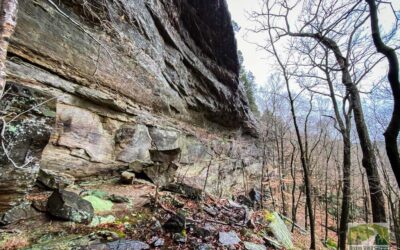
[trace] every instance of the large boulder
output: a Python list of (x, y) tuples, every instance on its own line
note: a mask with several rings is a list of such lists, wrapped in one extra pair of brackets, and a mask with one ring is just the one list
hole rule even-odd
[(46, 169), (40, 169), (39, 172), (37, 180), (40, 184), (42, 184), (46, 187), (53, 190), (62, 189), (63, 189), (74, 184), (75, 180), (74, 176), (57, 171), (50, 170)]
[(148, 128), (144, 125), (139, 124), (135, 125), (124, 125), (117, 131), (115, 141), (116, 139), (116, 150), (117, 160), (129, 163), (135, 160), (146, 160), (150, 159), (149, 150), (151, 148), (151, 144), (152, 140), (149, 133)]
[(72, 221), (80, 223), (90, 223), (94, 215), (94, 209), (92, 205), (89, 201), (83, 199), (76, 194), (75, 193), (63, 190), (56, 190), (49, 198), (47, 204), (47, 210), (51, 215), (61, 219)]

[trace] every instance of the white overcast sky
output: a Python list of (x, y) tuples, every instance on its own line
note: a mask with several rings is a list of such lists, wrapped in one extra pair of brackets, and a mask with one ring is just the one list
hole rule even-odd
[[(252, 71), (256, 78), (256, 83), (262, 85), (267, 81), (268, 77), (272, 70), (272, 64), (275, 61), (267, 58), (271, 56), (262, 51), (258, 50), (256, 46), (246, 41), (246, 36), (248, 41), (249, 40), (245, 30), (254, 26), (247, 18), (249, 12), (259, 9), (260, 0), (227, 0), (228, 6), (233, 20), (238, 23), (241, 29), (236, 36), (238, 45), (238, 49), (242, 51), (244, 58), (244, 62), (245, 66), (248, 70)], [(382, 10), (380, 14), (380, 21), (383, 26), (393, 23), (394, 19), (391, 10)], [(400, 0), (391, 0), (396, 10), (400, 10)], [(262, 41), (255, 41), (258, 43), (262, 43)]]

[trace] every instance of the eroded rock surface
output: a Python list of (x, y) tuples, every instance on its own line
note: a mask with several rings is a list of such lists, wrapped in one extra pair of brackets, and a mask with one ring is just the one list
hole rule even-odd
[[(164, 186), (176, 181), (202, 189), (207, 179), (206, 191), (221, 195), (241, 185), (244, 170), (249, 179), (257, 181), (260, 164), (260, 149), (252, 136), (256, 135), (256, 124), (248, 106), (243, 86), (238, 81), (239, 66), (236, 51), (236, 44), (225, 0), (199, 0), (193, 1), (163, 0), (111, 1), (95, 0), (88, 4), (83, 0), (65, 1), (20, 1), (16, 31), (10, 42), (7, 64), (8, 85), (13, 87), (14, 100), (24, 99), (24, 105), (4, 112), (17, 114), (42, 102), (47, 101), (15, 120), (8, 133), (13, 142), (13, 159), (22, 165), (33, 159), (24, 170), (12, 168), (4, 155), (0, 153), (0, 163), (6, 162), (0, 176), (0, 213), (20, 203), (35, 181), (39, 167), (73, 176), (78, 181), (99, 176), (110, 175), (119, 176), (122, 171), (128, 170), (145, 175), (155, 183)], [(8, 96), (2, 101), (1, 107), (13, 107)], [(12, 135), (21, 128), (25, 133)], [(146, 163), (134, 166), (138, 162)]]

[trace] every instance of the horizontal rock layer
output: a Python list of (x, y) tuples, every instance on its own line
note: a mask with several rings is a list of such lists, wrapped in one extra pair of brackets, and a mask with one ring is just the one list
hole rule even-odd
[[(8, 107), (15, 107), (14, 115), (34, 105), (40, 105), (12, 123), (21, 123), (20, 128), (30, 120), (33, 129), (26, 129), (21, 133), (13, 127), (6, 133), (17, 142), (12, 144), (13, 155), (21, 165), (29, 161), (33, 172), (37, 173), (37, 166), (71, 175), (79, 180), (95, 176), (118, 173), (129, 168), (135, 162), (150, 162), (149, 167), (138, 169), (154, 179), (160, 171), (150, 166), (162, 166), (165, 176), (161, 173), (158, 181), (164, 184), (171, 181), (171, 175), (177, 170), (179, 180), (202, 188), (207, 178), (207, 191), (220, 194), (231, 189), (245, 186), (244, 171), (248, 179), (257, 180), (261, 152), (252, 136), (257, 134), (255, 123), (248, 106), (243, 87), (238, 81), (239, 68), (233, 31), (225, 0), (119, 0), (115, 1), (101, 0), (87, 1), (81, 0), (61, 1), (43, 0), (31, 1), (25, 0), (20, 2), (16, 31), (10, 42), (7, 65), (8, 85), (20, 90), (4, 99), (12, 104), (2, 103)], [(17, 180), (15, 185), (0, 185), (3, 194), (0, 198), (0, 213), (19, 203), (35, 179), (34, 174), (26, 170), (15, 170), (6, 158), (4, 152), (0, 152), (0, 156), (5, 174), (0, 175), (0, 180)], [(18, 99), (25, 93), (40, 93), (41, 99), (19, 105)], [(26, 144), (26, 130), (32, 140), (38, 143)], [(46, 101), (45, 105), (40, 104), (44, 96)]]

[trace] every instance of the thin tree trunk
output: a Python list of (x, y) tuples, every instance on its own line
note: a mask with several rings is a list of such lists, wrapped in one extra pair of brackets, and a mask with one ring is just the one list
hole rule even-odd
[(296, 149), (295, 145), (291, 142), (293, 150), (292, 149), (290, 165), (291, 172), (291, 176), (293, 181), (292, 190), (291, 195), (292, 193), (292, 209), (291, 207), (292, 213), (292, 220), (293, 222), (291, 232), (295, 231), (294, 230), (294, 223), (297, 223), (297, 218), (296, 213), (297, 215), (296, 208), (295, 194), (296, 188), (296, 171), (294, 162)]
[(399, 67), (399, 63), (397, 55), (395, 50), (385, 44), (382, 40), (380, 32), (377, 6), (374, 0), (366, 0), (369, 6), (370, 10), (370, 14), (372, 37), (377, 51), (383, 54), (387, 58), (389, 65), (388, 79), (389, 81), (394, 99), (394, 103), (392, 116), (389, 124), (384, 134), (385, 138), (386, 150), (391, 166), (396, 178), (397, 182), (400, 188), (400, 157), (398, 149), (397, 139), (399, 135), (400, 129), (400, 90)]
[(6, 84), (6, 62), (7, 54), (9, 43), (10, 38), (14, 32), (16, 24), (18, 7), (18, 0), (2, 0), (0, 11), (0, 100), (3, 96)]
[(335, 41), (319, 33), (294, 33), (288, 32), (289, 35), (295, 37), (306, 37), (314, 39), (322, 44), (334, 54), (338, 65), (340, 68), (342, 75), (342, 83), (346, 88), (346, 89), (349, 94), (350, 105), (352, 105), (354, 115), (354, 119), (363, 154), (362, 164), (366, 171), (369, 185), (372, 208), (373, 222), (386, 222), (386, 214), (385, 201), (377, 167), (377, 162), (364, 117), (359, 91), (353, 81), (349, 69), (348, 59), (342, 55), (340, 48)]
[(342, 203), (340, 221), (340, 225), (338, 230), (339, 232), (339, 249), (346, 249), (346, 238), (348, 227), (349, 211), (350, 197), (351, 183), (350, 179), (351, 159), (351, 148), (350, 135), (349, 130), (344, 137), (343, 142), (344, 142), (343, 149), (343, 178)]
[[(271, 43), (274, 55), (282, 71), (285, 83), (289, 98), (291, 113), (298, 143), (302, 168), (304, 173), (304, 181), (306, 198), (306, 202), (308, 209), (308, 215), (310, 218), (310, 232), (311, 236), (310, 249), (316, 249), (315, 228), (315, 224), (313, 218), (313, 210), (311, 192), (311, 183), (309, 173), (309, 168), (307, 164), (306, 157), (307, 152), (304, 149), (303, 143), (299, 128), (295, 109), (294, 104), (294, 99), (290, 90), (288, 73), (287, 73), (285, 65), (281, 61), (274, 44), (273, 40), (273, 36), (270, 29), (268, 30), (269, 38), (271, 39)], [(268, 17), (268, 26), (271, 26), (270, 20)]]

